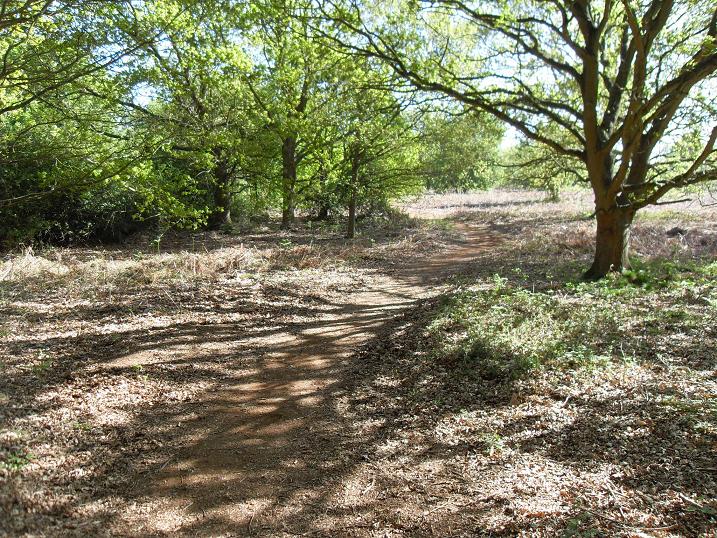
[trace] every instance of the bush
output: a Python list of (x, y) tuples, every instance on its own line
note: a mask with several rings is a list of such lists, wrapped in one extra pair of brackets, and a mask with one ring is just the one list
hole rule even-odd
[(143, 222), (135, 218), (138, 212), (138, 195), (117, 185), (111, 184), (96, 190), (90, 190), (80, 193), (67, 191), (49, 194), (39, 198), (15, 205), (8, 210), (0, 221), (0, 241), (6, 246), (11, 246), (38, 241), (51, 244), (64, 244), (97, 241), (107, 242), (118, 241), (146, 226), (148, 221)]

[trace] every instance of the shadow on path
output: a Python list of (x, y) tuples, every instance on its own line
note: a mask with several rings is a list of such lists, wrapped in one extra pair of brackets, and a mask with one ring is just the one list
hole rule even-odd
[[(149, 514), (135, 521), (142, 533), (206, 535), (294, 534), (335, 528), (331, 520), (346, 511), (360, 511), (360, 493), (344, 491), (343, 484), (357, 466), (366, 462), (378, 441), (347, 423), (341, 408), (341, 397), (362, 373), (358, 348), (370, 342), (380, 345), (380, 339), (390, 337), (391, 324), (423, 298), (437, 293), (439, 284), (465, 268), (477, 254), (498, 245), (501, 239), (479, 227), (462, 227), (465, 238), (437, 256), (407, 263), (386, 276), (377, 277), (373, 284), (347, 296), (343, 304), (327, 305), (315, 320), (293, 326), (289, 323), (265, 332), (255, 361), (224, 382), (221, 389), (205, 394), (196, 404), (165, 409), (153, 419), (168, 425), (181, 425), (172, 431), (181, 447), (164, 466), (134, 492)], [(227, 340), (229, 356), (243, 354), (241, 339)], [(210, 333), (204, 336), (207, 344), (218, 335)]]

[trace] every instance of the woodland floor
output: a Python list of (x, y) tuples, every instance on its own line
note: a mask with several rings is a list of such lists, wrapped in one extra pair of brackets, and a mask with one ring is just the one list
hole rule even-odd
[[(75, 248), (7, 255), (0, 266), (0, 536), (717, 536), (717, 294), (709, 282), (661, 295), (642, 288), (636, 301), (644, 311), (675, 311), (658, 333), (637, 321), (621, 336), (637, 358), (564, 368), (538, 367), (526, 375), (477, 376), (472, 365), (439, 355), (431, 346), (431, 327), (454, 295), (479, 283), (482, 289), (510, 286), (521, 294), (547, 290), (580, 305), (598, 292), (571, 295), (579, 269), (588, 266), (594, 223), (585, 194), (567, 194), (564, 203), (543, 203), (541, 193), (500, 191), (479, 194), (431, 196), (403, 206), (412, 219), (364, 224), (362, 238), (347, 243), (337, 228), (303, 225), (289, 234), (268, 228), (243, 235), (215, 234), (176, 235), (149, 249), (146, 239), (114, 250)], [(641, 258), (712, 264), (717, 253), (717, 211), (692, 204), (684, 214), (673, 207), (647, 212), (635, 225), (634, 246)]]

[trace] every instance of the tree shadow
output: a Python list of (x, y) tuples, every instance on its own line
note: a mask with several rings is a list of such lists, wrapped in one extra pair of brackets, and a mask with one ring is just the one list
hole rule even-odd
[[(3, 346), (3, 353), (20, 356), (36, 349), (52, 350), (52, 365), (41, 371), (13, 362), (16, 367), (2, 383), (2, 395), (13, 403), (0, 412), (2, 427), (52, 413), (57, 400), (50, 396), (78, 384), (106, 388), (111, 384), (136, 384), (143, 377), (179, 392), (200, 385), (205, 395), (185, 403), (159, 398), (150, 407), (141, 403), (121, 410), (132, 417), (121, 425), (91, 425), (74, 435), (69, 445), (61, 448), (69, 453), (101, 454), (100, 463), (89, 466), (81, 476), (54, 477), (53, 488), (60, 491), (83, 491), (79, 501), (62, 509), (52, 509), (40, 520), (59, 533), (65, 523), (80, 528), (98, 528), (118, 515), (111, 510), (82, 519), (75, 511), (114, 498), (129, 499), (137, 483), (147, 479), (136, 467), (149, 464), (151, 476), (169, 462), (181, 464), (181, 447), (196, 443), (191, 454), (208, 447), (202, 469), (210, 479), (205, 501), (197, 501), (193, 509), (205, 511), (216, 501), (215, 476), (241, 472), (244, 490), (251, 486), (251, 499), (266, 491), (266, 472), (280, 473), (281, 480), (315, 480), (314, 476), (298, 468), (293, 474), (287, 458), (299, 449), (318, 454), (316, 442), (330, 442), (330, 417), (316, 415), (315, 409), (326, 411), (325, 391), (314, 388), (339, 379), (343, 356), (348, 357), (353, 342), (361, 342), (379, 332), (387, 317), (409, 306), (414, 297), (399, 288), (381, 294), (381, 305), (332, 299), (266, 285), (259, 294), (229, 289), (220, 306), (187, 291), (186, 297), (174, 297), (186, 306), (164, 321), (169, 306), (162, 300), (143, 297), (142, 320), (158, 319), (156, 324), (121, 322), (128, 311), (138, 311), (135, 304), (95, 311), (92, 307), (74, 307), (71, 312), (61, 309), (45, 318), (48, 323), (73, 319), (91, 321), (92, 327), (77, 334), (52, 336), (40, 335), (14, 339)], [(292, 437), (294, 431), (308, 431), (317, 433), (306, 447)], [(256, 466), (255, 459), (267, 450), (274, 450), (270, 466)], [(14, 532), (31, 531), (15, 516)], [(331, 471), (312, 463), (317, 478)], [(262, 415), (255, 417), (242, 412), (244, 408)], [(11, 315), (28, 315), (29, 307)], [(242, 436), (239, 443), (231, 441), (233, 435)]]
[[(50, 412), (55, 403), (40, 396), (82, 378), (87, 388), (95, 375), (139, 384), (143, 375), (179, 392), (192, 392), (188, 400), (156, 397), (151, 405), (122, 403), (129, 418), (120, 424), (94, 426), (66, 445), (67, 454), (88, 453), (100, 463), (88, 465), (85, 474), (57, 478), (54, 487), (78, 495), (65, 506), (50, 507), (39, 520), (48, 534), (189, 535), (281, 536), (286, 535), (371, 535), (381, 532), (415, 536), (561, 534), (577, 525), (598, 525), (599, 514), (609, 509), (613, 521), (600, 518), (599, 527), (615, 534), (638, 523), (599, 503), (596, 484), (585, 479), (595, 467), (631, 471), (610, 474), (610, 484), (630, 497), (631, 513), (650, 514), (649, 496), (677, 492), (698, 499), (716, 488), (712, 475), (699, 470), (714, 467), (710, 447), (695, 439), (682, 415), (664, 404), (665, 389), (649, 385), (640, 396), (617, 393), (601, 399), (548, 393), (515, 377), (486, 378), (470, 364), (441, 361), (430, 355), (425, 332), (442, 307), (445, 296), (416, 302), (416, 288), (434, 286), (453, 276), (487, 277), (499, 272), (514, 285), (532, 289), (544, 268), (560, 273), (553, 260), (536, 259), (519, 273), (504, 270), (522, 260), (519, 250), (494, 256), (500, 241), (479, 226), (446, 259), (407, 262), (387, 272), (396, 284), (369, 286), (358, 296), (309, 297), (300, 290), (268, 287), (259, 294), (237, 289), (225, 289), (221, 306), (190, 292), (180, 300), (189, 318), (206, 316), (204, 321), (161, 320), (168, 307), (164, 300), (144, 301), (142, 314), (159, 322), (152, 328), (124, 326), (108, 334), (92, 330), (71, 337), (31, 338), (12, 343), (11, 353), (40, 346), (53, 349), (63, 360), (41, 377), (29, 370), (17, 373), (2, 386), (17, 405), (0, 411), (2, 421)], [(688, 535), (711, 530), (708, 512), (697, 514), (677, 501), (663, 519)], [(78, 319), (119, 323), (128, 310), (93, 317), (91, 309), (75, 312)], [(626, 436), (624, 425), (638, 416), (652, 421)], [(546, 423), (540, 409), (560, 414), (561, 421)], [(19, 522), (12, 532), (40, 532)], [(568, 496), (582, 486), (587, 497)], [(118, 507), (139, 506), (122, 514)]]

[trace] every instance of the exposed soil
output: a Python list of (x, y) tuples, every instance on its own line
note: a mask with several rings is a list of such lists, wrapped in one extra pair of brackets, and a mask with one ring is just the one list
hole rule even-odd
[[(206, 277), (186, 280), (184, 271), (201, 274), (177, 244), (177, 259), (168, 260), (181, 277), (168, 281), (162, 264), (156, 276), (117, 281), (91, 293), (58, 284), (45, 273), (9, 290), (2, 305), (2, 362), (4, 379), (0, 391), (0, 535), (33, 536), (714, 536), (716, 483), (714, 435), (694, 436), (681, 409), (663, 405), (663, 396), (680, 403), (717, 401), (713, 330), (687, 342), (665, 342), (674, 349), (667, 365), (624, 364), (593, 372), (542, 372), (521, 381), (476, 380), (446, 364), (433, 364), (422, 350), (423, 329), (457, 276), (484, 277), (500, 272), (528, 286), (543, 283), (557, 253), (574, 261), (569, 271), (587, 263), (592, 223), (580, 220), (587, 205), (543, 205), (537, 197), (511, 194), (470, 204), (464, 199), (421, 202), (406, 208), (416, 215), (450, 217), (456, 222), (454, 232), (401, 238), (341, 254), (352, 263), (326, 264), (338, 251), (329, 245), (318, 252), (294, 235), (295, 246), (276, 248), (256, 263), (246, 245), (220, 244)], [(637, 230), (635, 242), (665, 256), (681, 249), (711, 249), (715, 218), (703, 222), (661, 221)], [(50, 288), (34, 288), (44, 277)], [(255, 241), (278, 241), (268, 234)], [(687, 232), (667, 234), (677, 225)]]
[(323, 303), (312, 322), (296, 324), (267, 335), (249, 336), (239, 347), (235, 341), (224, 352), (230, 356), (248, 348), (259, 354), (259, 358), (224, 381), (222, 388), (204, 395), (189, 411), (193, 416), (174, 433), (181, 437), (181, 447), (160, 471), (142, 486), (143, 516), (135, 520), (143, 533), (162, 532), (174, 535), (181, 533), (204, 535), (291, 534), (325, 531), (328, 535), (347, 525), (360, 529), (367, 523), (352, 521), (344, 516), (362, 505), (364, 492), (354, 482), (369, 484), (375, 478), (370, 470), (359, 477), (351, 476), (359, 464), (371, 459), (364, 451), (355, 427), (340, 410), (340, 395), (357, 382), (352, 376), (362, 376), (357, 350), (375, 337), (390, 338), (390, 327), (400, 313), (414, 306), (417, 300), (438, 293), (447, 277), (454, 273), (483, 249), (496, 247), (501, 239), (478, 226), (460, 226), (463, 237), (439, 253), (403, 264), (383, 275), (375, 275), (356, 290)]

